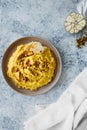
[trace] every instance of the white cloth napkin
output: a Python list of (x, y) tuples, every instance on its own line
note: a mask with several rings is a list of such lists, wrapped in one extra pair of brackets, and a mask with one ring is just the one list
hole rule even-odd
[(87, 0), (80, 0), (82, 1), (77, 4), (77, 9), (80, 14), (82, 14), (87, 20)]
[(71, 129), (75, 130), (80, 122), (83, 118), (84, 116), (87, 112), (87, 69), (85, 69), (76, 79), (70, 86), (62, 95), (57, 102), (50, 105), (45, 109), (41, 111), (33, 117), (24, 122), (24, 130), (73, 130)]

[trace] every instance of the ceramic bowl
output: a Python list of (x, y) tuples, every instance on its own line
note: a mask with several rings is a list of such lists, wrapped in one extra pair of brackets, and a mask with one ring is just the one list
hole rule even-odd
[[(61, 59), (60, 55), (58, 51), (53, 45), (50, 41), (47, 40), (39, 37), (34, 36), (30, 36), (28, 37), (24, 37), (19, 39), (15, 41), (9, 46), (5, 52), (5, 53), (2, 60), (2, 71), (5, 79), (11, 88), (12, 88), (18, 92), (20, 92), (20, 93), (28, 95), (33, 96), (45, 93), (46, 92), (52, 88), (53, 87), (54, 87), (58, 80), (60, 76), (62, 67)], [(36, 41), (41, 43), (41, 44), (46, 46), (50, 48), (53, 53), (56, 60), (57, 65), (56, 67), (54, 76), (51, 82), (35, 91), (25, 90), (27, 89), (18, 88), (16, 84), (15, 86), (15, 83), (11, 80), (12, 79), (8, 77), (7, 72), (7, 66), (9, 59), (12, 54), (16, 49), (18, 45), (25, 44), (30, 42), (32, 41)]]

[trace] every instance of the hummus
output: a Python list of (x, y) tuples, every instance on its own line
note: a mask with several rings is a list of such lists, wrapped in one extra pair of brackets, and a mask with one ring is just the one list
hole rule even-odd
[(50, 48), (44, 46), (43, 47), (41, 43), (37, 42), (32, 42), (25, 44), (21, 45), (20, 44), (10, 58), (8, 62), (8, 69), (7, 74), (14, 82), (18, 87), (18, 88), (22, 88), (31, 90), (32, 91), (36, 90), (41, 87), (49, 83), (52, 79), (54, 75), (54, 73), (56, 66), (56, 62), (54, 57), (50, 49)]

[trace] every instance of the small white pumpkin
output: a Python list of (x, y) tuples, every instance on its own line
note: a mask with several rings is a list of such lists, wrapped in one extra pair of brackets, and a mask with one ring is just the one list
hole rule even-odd
[(73, 33), (77, 33), (83, 29), (86, 25), (86, 21), (84, 17), (85, 16), (80, 15), (82, 14), (74, 13), (72, 13), (66, 18), (65, 23), (65, 27), (68, 32)]

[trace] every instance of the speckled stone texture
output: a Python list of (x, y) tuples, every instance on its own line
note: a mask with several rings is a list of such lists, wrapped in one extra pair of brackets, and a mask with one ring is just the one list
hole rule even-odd
[[(76, 40), (75, 36), (70, 34), (65, 30), (64, 25), (64, 21), (67, 15), (71, 12), (76, 11), (76, 8), (77, 0), (0, 0), (0, 130), (23, 130), (23, 123), (26, 119), (31, 117), (34, 113), (34, 109), (36, 104), (49, 104), (55, 102), (58, 98), (73, 80), (87, 65), (87, 45), (81, 49), (76, 48)], [(51, 41), (54, 45), (59, 51), (62, 59), (63, 66), (62, 73), (60, 79), (56, 85), (55, 87), (45, 94), (33, 97), (29, 96), (25, 96), (18, 93), (11, 89), (5, 81), (2, 75), (1, 68), (1, 63), (3, 55), (7, 47), (15, 40), (24, 36), (32, 36), (30, 35), (39, 36), (45, 38)]]

